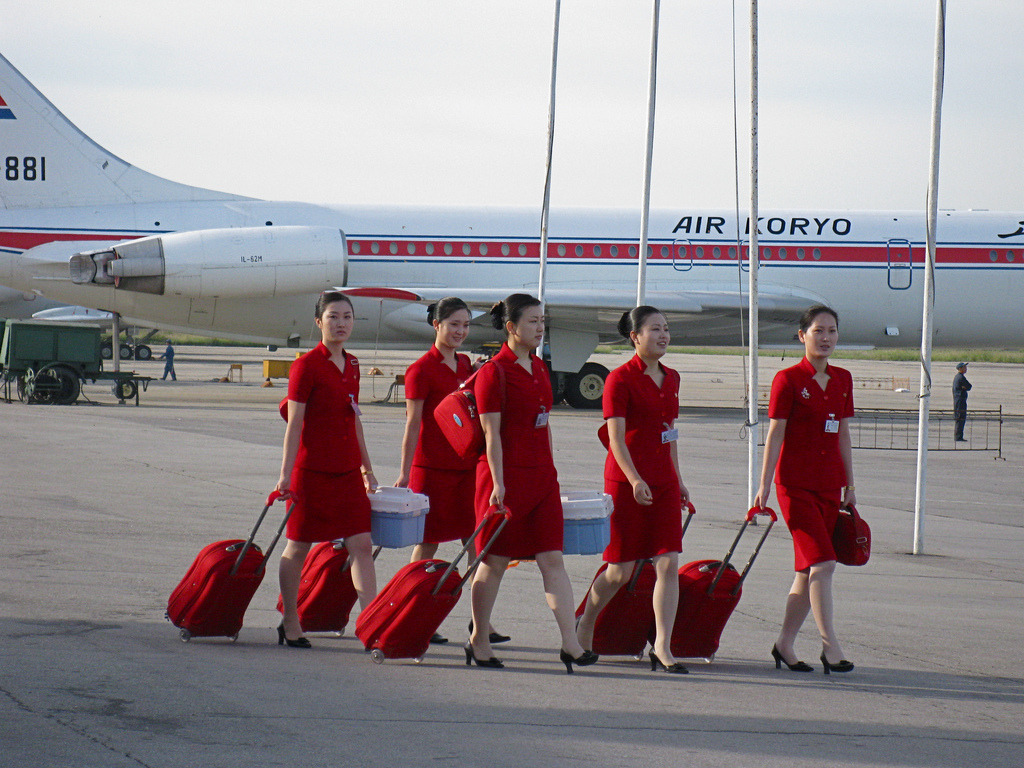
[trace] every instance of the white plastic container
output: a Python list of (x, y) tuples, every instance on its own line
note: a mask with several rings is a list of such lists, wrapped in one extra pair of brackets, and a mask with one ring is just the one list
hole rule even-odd
[(563, 554), (601, 554), (610, 542), (610, 516), (613, 507), (611, 495), (605, 493), (584, 491), (566, 493), (561, 496), (564, 523), (563, 538)]
[(389, 487), (380, 487), (369, 496), (371, 508), (371, 537), (374, 544), (388, 548), (400, 548), (417, 544), (423, 540), (425, 517), (429, 510), (429, 498), (425, 495), (416, 493), (407, 488)]

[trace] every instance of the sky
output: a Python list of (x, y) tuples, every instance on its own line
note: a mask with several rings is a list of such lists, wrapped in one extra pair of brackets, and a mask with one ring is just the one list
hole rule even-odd
[[(103, 147), (144, 170), (185, 183), (268, 199), (332, 203), (530, 206), (541, 205), (545, 172), (554, 0), (338, 0), (244, 1), (0, 0), (0, 51), (68, 117)], [(924, 209), (927, 184), (937, 0), (764, 0), (759, 7), (759, 198), (761, 209)], [(733, 6), (726, 0), (662, 0), (651, 204), (655, 207), (734, 208), (737, 196), (736, 147), (741, 207), (748, 205), (750, 168), (749, 3), (736, 1), (738, 131), (734, 130)], [(652, 3), (635, 0), (563, 0), (561, 13), (551, 205), (639, 207), (642, 201)], [(1024, 3), (1008, 0), (952, 0), (948, 5), (939, 195), (940, 208), (1024, 211)]]

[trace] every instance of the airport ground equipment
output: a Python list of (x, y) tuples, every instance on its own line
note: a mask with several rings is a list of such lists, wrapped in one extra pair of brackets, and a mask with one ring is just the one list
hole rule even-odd
[(99, 328), (80, 324), (21, 320), (8, 320), (5, 325), (0, 353), (5, 402), (11, 402), (11, 384), (15, 385), (18, 397), (22, 402), (64, 405), (74, 403), (79, 397), (83, 382), (112, 381), (115, 395), (123, 401), (134, 397), (138, 406), (139, 387), (146, 388), (151, 379), (132, 372), (104, 371), (101, 353), (101, 333)]

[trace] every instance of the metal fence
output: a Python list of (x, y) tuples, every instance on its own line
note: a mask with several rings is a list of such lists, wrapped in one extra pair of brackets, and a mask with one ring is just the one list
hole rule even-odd
[[(969, 410), (964, 431), (965, 442), (954, 441), (954, 414), (952, 410), (929, 410), (928, 451), (994, 451), (997, 459), (1001, 459), (1003, 413), (1001, 405), (997, 410)], [(850, 427), (853, 448), (893, 450), (916, 450), (919, 416), (917, 411), (890, 409), (865, 409), (857, 411)], [(763, 445), (769, 421), (766, 413), (762, 412), (760, 418), (760, 444)]]

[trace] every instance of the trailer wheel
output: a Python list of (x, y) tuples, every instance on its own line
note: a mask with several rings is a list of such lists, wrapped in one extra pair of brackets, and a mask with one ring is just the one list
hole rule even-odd
[(27, 399), (26, 385), (25, 376), (16, 376), (16, 385), (17, 395), (21, 403), (25, 403)]
[(147, 345), (141, 344), (135, 347), (135, 359), (143, 361), (151, 360), (153, 356), (152, 349)]
[(42, 369), (37, 373), (35, 382), (37, 397), (41, 397), (45, 391), (47, 403), (59, 405), (71, 405), (78, 399), (81, 389), (81, 383), (76, 372), (68, 366), (62, 365), (53, 365)]
[(577, 409), (597, 409), (601, 407), (605, 380), (609, 372), (607, 368), (599, 364), (587, 362), (578, 372), (567, 377), (565, 392), (565, 399), (568, 404)]
[(136, 396), (137, 386), (133, 380), (128, 379), (116, 383), (113, 388), (115, 396), (120, 400), (128, 400)]

